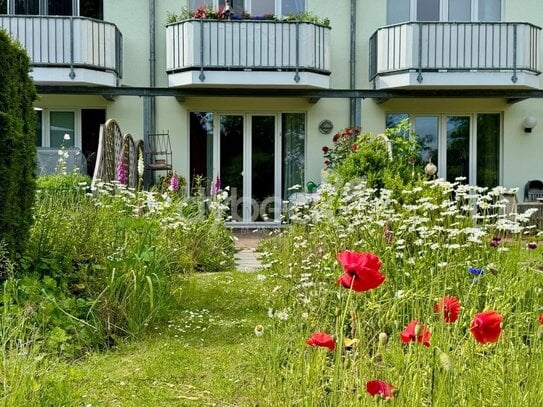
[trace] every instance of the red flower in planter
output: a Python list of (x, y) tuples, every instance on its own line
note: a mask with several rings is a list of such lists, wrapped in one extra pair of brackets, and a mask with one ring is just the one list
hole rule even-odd
[(470, 330), (474, 337), (479, 343), (483, 344), (497, 342), (501, 333), (501, 324), (503, 320), (503, 316), (493, 309), (485, 312), (475, 314), (471, 325)]
[(338, 284), (346, 288), (351, 288), (356, 291), (366, 291), (378, 287), (385, 280), (385, 276), (379, 272), (381, 265), (381, 260), (375, 254), (367, 252), (354, 252), (346, 250), (337, 254), (337, 258), (345, 272), (338, 280)]
[(409, 343), (413, 341), (416, 341), (423, 344), (425, 346), (429, 347), (430, 345), (431, 333), (428, 328), (425, 327), (425, 325), (413, 319), (401, 333), (401, 339), (402, 343)]
[(377, 380), (367, 381), (366, 387), (367, 391), (370, 395), (375, 396), (379, 395), (385, 398), (385, 399), (394, 398), (394, 386), (391, 384), (383, 381)]
[(306, 342), (308, 345), (313, 346), (324, 347), (329, 349), (333, 351), (335, 348), (335, 342), (332, 336), (326, 333), (320, 332), (314, 332)]
[(434, 305), (434, 312), (442, 314), (443, 318), (445, 322), (450, 323), (454, 322), (458, 319), (460, 311), (461, 305), (458, 299), (454, 296), (450, 296), (446, 295)]

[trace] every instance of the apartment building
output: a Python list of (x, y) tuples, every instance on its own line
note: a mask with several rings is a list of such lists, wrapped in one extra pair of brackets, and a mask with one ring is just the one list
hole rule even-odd
[[(289, 196), (293, 184), (320, 183), (323, 164), (322, 146), (329, 145), (335, 132), (352, 125), (377, 134), (408, 116), (425, 145), (420, 156), (437, 164), (439, 176), (451, 180), (460, 175), (482, 186), (524, 187), (529, 180), (543, 179), (542, 141), (543, 133), (543, 110), (541, 106), (540, 25), (543, 21), (543, 3), (536, 0), (352, 0), (232, 0), (226, 4), (224, 0), (0, 0), (0, 24), (28, 50), (33, 64), (32, 75), (40, 93), (36, 105), (39, 122), (36, 144), (43, 147), (59, 147), (66, 132), (72, 136), (70, 142), (90, 158), (97, 150), (99, 125), (112, 117), (132, 137), (147, 139), (149, 134), (169, 133), (172, 167), (189, 181), (200, 175), (211, 185), (219, 178), (223, 187), (230, 186), (236, 206), (232, 218), (242, 224), (279, 221), (281, 201)], [(228, 18), (171, 18), (184, 8), (195, 10), (201, 6), (232, 10)], [(266, 18), (302, 13), (307, 15), (299, 21)], [(307, 11), (319, 19), (308, 18)]]

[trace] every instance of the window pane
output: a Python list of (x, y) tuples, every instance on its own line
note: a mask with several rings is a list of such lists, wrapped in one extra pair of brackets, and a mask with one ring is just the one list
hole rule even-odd
[(207, 193), (209, 193), (209, 188), (213, 181), (213, 113), (207, 112), (190, 112), (190, 156), (189, 160), (190, 170), (190, 179), (193, 183), (197, 178), (203, 178), (204, 182), (203, 186), (207, 186)]
[(0, 14), (7, 14), (7, 0), (0, 0)]
[(189, 9), (192, 11), (196, 10), (197, 8), (202, 6), (210, 8), (213, 8), (213, 0), (190, 0), (189, 5)]
[(469, 117), (447, 117), (447, 167), (446, 171), (447, 175), (447, 180), (451, 182), (455, 181), (457, 177), (465, 177), (465, 182), (469, 183), (469, 153)]
[(251, 216), (253, 221), (267, 221), (275, 219), (275, 155), (275, 116), (258, 116), (254, 115), (251, 121), (251, 181), (252, 199), (258, 203), (261, 211), (257, 211), (253, 204)]
[(39, 15), (39, 0), (15, 0), (15, 14), (26, 15)]
[(395, 24), (403, 22), (410, 21), (410, 0), (387, 0), (387, 25)]
[(283, 164), (282, 173), (283, 177), (282, 182), (282, 197), (285, 201), (291, 193), (288, 189), (295, 185), (301, 185), (303, 188), (305, 181), (305, 175), (304, 171), (305, 165), (305, 115), (302, 113), (286, 113), (282, 115), (282, 166)]
[(499, 185), (499, 162), (500, 140), (500, 114), (481, 114), (477, 116), (477, 186), (492, 187)]
[(220, 117), (220, 171), (221, 187), (230, 186), (230, 193), (231, 215), (233, 221), (240, 221), (244, 220), (244, 206), (250, 204), (249, 197), (244, 197), (243, 183), (244, 169), (244, 164), (243, 160), (244, 156), (244, 136), (243, 132), (244, 126), (244, 117), (235, 115), (224, 115)]
[(42, 110), (37, 110), (39, 111), (35, 111), (36, 115), (36, 127), (35, 131), (36, 133), (35, 137), (35, 142), (37, 147), (41, 147), (42, 145)]
[(397, 126), (402, 120), (410, 118), (409, 117), (407, 113), (388, 113), (386, 116), (386, 128), (391, 128)]
[(471, 21), (471, 0), (456, 0), (452, 1), (449, 1), (448, 20), (451, 21)]
[(73, 14), (72, 4), (72, 0), (48, 0), (48, 8), (47, 15), (55, 15), (72, 16)]
[(297, 14), (301, 13), (305, 11), (305, 1), (303, 0), (282, 0), (281, 3), (281, 15)]
[(250, 14), (253, 16), (275, 15), (275, 1), (271, 0), (251, 0), (251, 7)]
[(80, 16), (88, 17), (96, 19), (103, 20), (103, 0), (80, 0)]
[[(61, 146), (68, 147), (74, 146), (75, 125), (74, 112), (50, 112), (50, 147), (60, 148)], [(69, 136), (69, 140), (64, 139), (66, 134)]]
[(426, 163), (430, 161), (437, 165), (438, 163), (438, 144), (439, 118), (436, 116), (416, 116), (414, 126), (417, 137), (421, 145), (420, 157), (423, 162)]
[(439, 21), (440, 17), (440, 13), (439, 4), (440, 0), (417, 0), (417, 21)]
[(479, 0), (478, 9), (478, 17), (479, 21), (501, 21), (501, 0)]

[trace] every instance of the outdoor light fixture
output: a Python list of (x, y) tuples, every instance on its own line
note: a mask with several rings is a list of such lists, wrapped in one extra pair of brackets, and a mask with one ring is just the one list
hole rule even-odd
[(524, 132), (527, 133), (531, 133), (533, 128), (537, 125), (537, 120), (532, 116), (528, 116), (523, 120), (522, 125), (523, 129), (524, 127)]

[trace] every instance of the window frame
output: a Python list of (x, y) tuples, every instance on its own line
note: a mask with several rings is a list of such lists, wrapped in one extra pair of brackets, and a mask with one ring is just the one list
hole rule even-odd
[(479, 115), (485, 115), (494, 114), (499, 116), (499, 120), (500, 126), (498, 138), (499, 142), (498, 155), (498, 186), (503, 182), (503, 173), (504, 163), (503, 159), (504, 149), (504, 114), (500, 111), (491, 111), (483, 110), (475, 112), (408, 112), (407, 111), (385, 111), (385, 129), (388, 115), (401, 115), (406, 114), (410, 124), (412, 131), (416, 132), (414, 125), (416, 116), (430, 117), (438, 117), (437, 154), (438, 160), (437, 164), (439, 177), (446, 179), (447, 175), (447, 117), (469, 117), (469, 179), (474, 186), (477, 181), (477, 120)]
[[(439, 0), (439, 20), (435, 22), (449, 22), (449, 5), (456, 0)], [(401, 24), (407, 22), (418, 22), (417, 17), (417, 12), (418, 0), (404, 0), (409, 2), (409, 12), (410, 14), (408, 20), (392, 24)], [(471, 5), (470, 20), (466, 22), (477, 22), (481, 21), (478, 16), (479, 12), (479, 2), (484, 0), (471, 0)], [(500, 21), (504, 21), (505, 4), (504, 0), (500, 0)], [(389, 8), (389, 2), (387, 1), (386, 7)], [(388, 20), (386, 25), (392, 25)], [(388, 19), (388, 12), (387, 17)]]
[[(233, 0), (235, 6), (237, 2), (243, 2), (242, 10), (249, 12), (252, 15), (251, 9), (253, 0)], [(274, 3), (274, 15), (282, 16), (282, 0), (272, 0)], [(219, 7), (219, 0), (212, 0), (213, 8), (218, 9)], [(303, 12), (307, 11), (307, 0), (303, 0), (303, 8), (304, 8)]]
[(42, 134), (41, 145), (40, 147), (49, 148), (58, 148), (56, 147), (51, 147), (51, 134), (50, 127), (51, 126), (50, 113), (53, 112), (74, 113), (74, 143), (73, 147), (81, 149), (82, 148), (81, 131), (81, 108), (44, 108), (40, 111), (42, 112), (41, 130)]

